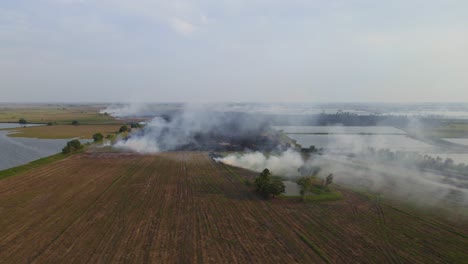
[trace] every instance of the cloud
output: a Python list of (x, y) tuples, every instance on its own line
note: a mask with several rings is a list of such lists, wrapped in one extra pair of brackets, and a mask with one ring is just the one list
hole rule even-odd
[(201, 15), (200, 18), (200, 22), (203, 24), (208, 24), (209, 22), (209, 20), (207, 16), (203, 15)]
[(198, 28), (198, 27), (191, 23), (181, 19), (177, 18), (173, 18), (172, 20), (171, 18), (171, 27), (178, 33), (184, 35), (188, 35), (194, 33)]

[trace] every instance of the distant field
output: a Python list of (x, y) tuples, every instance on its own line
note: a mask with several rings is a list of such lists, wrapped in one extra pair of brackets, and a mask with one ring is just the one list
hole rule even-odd
[(50, 122), (60, 124), (71, 124), (72, 121), (75, 120), (83, 124), (104, 124), (121, 123), (112, 117), (104, 114), (99, 114), (99, 110), (106, 107), (103, 105), (93, 105), (88, 105), (0, 105), (0, 122), (18, 122), (21, 117), (32, 123), (46, 123)]
[(213, 162), (205, 152), (177, 152), (152, 155), (140, 155), (124, 153), (88, 152), (44, 165), (0, 181), (0, 259), (2, 263), (176, 263), (405, 263), (465, 263), (468, 258), (468, 230), (462, 225), (458, 227), (440, 223), (385, 205), (378, 201), (342, 189), (343, 199), (335, 202), (303, 203), (285, 199), (261, 200), (242, 180), (256, 175), (251, 172)]
[(458, 123), (454, 122), (452, 123), (448, 123), (434, 128), (429, 131), (430, 135), (433, 136), (440, 138), (468, 138), (468, 123), (462, 122)]
[(9, 136), (14, 137), (27, 137), (31, 138), (52, 139), (65, 139), (78, 137), (82, 139), (91, 139), (93, 134), (100, 132), (105, 136), (119, 131), (120, 125), (55, 125), (51, 126), (42, 126), (10, 129), (19, 133), (9, 134)]

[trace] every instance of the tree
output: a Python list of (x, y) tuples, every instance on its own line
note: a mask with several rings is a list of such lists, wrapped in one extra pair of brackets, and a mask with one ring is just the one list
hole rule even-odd
[(326, 187), (332, 183), (333, 181), (333, 174), (329, 174), (326, 178), (324, 183), (324, 187)]
[(120, 127), (119, 132), (119, 133), (128, 132), (129, 132), (129, 129), (127, 125), (124, 125)]
[(274, 196), (278, 195), (284, 192), (285, 190), (285, 186), (281, 179), (277, 177), (273, 177), (268, 169), (264, 169), (260, 174), (255, 180), (256, 189), (259, 193), (265, 197)]
[(77, 120), (73, 120), (72, 123), (72, 125), (79, 125), (79, 122)]
[(102, 141), (104, 137), (103, 134), (99, 133), (97, 133), (93, 135), (93, 138), (94, 142), (100, 142)]
[(297, 182), (297, 183), (300, 187), (300, 194), (305, 196), (306, 192), (311, 191), (311, 189), (316, 178), (314, 176), (311, 176), (307, 177), (301, 177)]
[(27, 122), (24, 118), (20, 118), (19, 120), (19, 124), (27, 124)]
[(62, 149), (62, 153), (65, 154), (66, 154), (70, 153), (75, 152), (82, 149), (83, 147), (83, 146), (79, 140), (75, 139), (66, 143), (68, 144)]

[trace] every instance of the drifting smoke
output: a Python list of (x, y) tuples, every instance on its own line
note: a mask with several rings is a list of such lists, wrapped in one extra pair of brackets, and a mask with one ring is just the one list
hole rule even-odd
[(289, 148), (288, 150), (276, 155), (270, 155), (268, 156), (263, 153), (259, 152), (255, 152), (244, 154), (239, 154), (229, 155), (223, 158), (215, 158), (216, 161), (224, 163), (230, 165), (244, 168), (249, 169), (255, 171), (261, 171), (266, 168), (278, 175), (291, 177), (298, 176), (298, 169), (304, 165), (304, 161), (300, 153)]
[(138, 133), (132, 135), (127, 139), (120, 141), (115, 145), (116, 147), (143, 153), (152, 153), (162, 151), (193, 150), (218, 151), (223, 150), (230, 151), (234, 150), (238, 151), (247, 150), (265, 150), (269, 151), (279, 148), (285, 149), (279, 141), (272, 135), (268, 125), (264, 120), (258, 119), (249, 115), (244, 113), (224, 112), (217, 112), (211, 111), (202, 106), (185, 106), (183, 110), (169, 116), (161, 117), (156, 117), (145, 126), (143, 130)]
[(362, 155), (358, 152), (353, 155), (339, 155), (332, 153), (321, 155), (312, 155), (308, 158), (304, 158), (302, 154), (290, 149), (279, 154), (267, 155), (257, 152), (243, 154), (234, 154), (214, 160), (230, 165), (240, 167), (259, 172), (266, 168), (276, 175), (286, 177), (294, 181), (297, 177), (314, 175), (322, 179), (331, 173), (335, 175), (334, 182), (340, 185), (383, 194), (393, 198), (412, 202), (424, 206), (446, 206), (450, 208), (462, 208), (468, 205), (468, 179), (452, 177), (449, 175), (425, 170), (413, 164), (409, 164), (402, 160), (391, 163), (386, 162)]

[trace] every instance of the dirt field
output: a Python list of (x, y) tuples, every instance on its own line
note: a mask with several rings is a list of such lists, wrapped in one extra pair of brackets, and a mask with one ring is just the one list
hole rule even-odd
[(54, 139), (65, 139), (78, 137), (84, 139), (91, 139), (94, 134), (99, 132), (103, 134), (104, 136), (118, 132), (121, 125), (56, 125), (51, 126), (44, 126), (28, 127), (9, 129), (10, 130), (16, 131), (19, 133), (9, 134), (9, 136), (14, 137), (27, 137), (31, 138)]
[(308, 204), (278, 199), (264, 201), (242, 183), (242, 177), (253, 177), (252, 173), (213, 162), (206, 153), (180, 152), (144, 156), (122, 153), (99, 153), (95, 152), (76, 155), (0, 181), (0, 262), (5, 263), (235, 263), (468, 263), (468, 231), (407, 213), (343, 190), (344, 199), (340, 201)]

